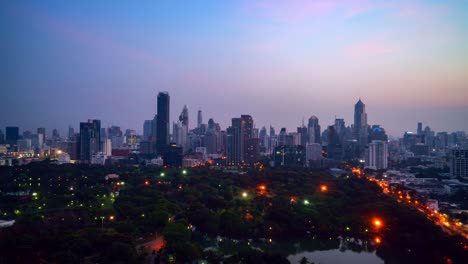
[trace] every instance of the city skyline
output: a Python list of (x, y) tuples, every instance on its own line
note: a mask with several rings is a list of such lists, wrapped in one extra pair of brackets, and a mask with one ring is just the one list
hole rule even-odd
[(212, 118), (225, 129), (232, 118), (244, 114), (252, 115), (258, 128), (271, 125), (278, 129), (285, 126), (291, 132), (312, 114), (318, 117), (323, 128), (334, 123), (334, 117), (345, 119), (346, 125), (353, 124), (353, 104), (360, 98), (366, 103), (369, 124), (381, 124), (391, 136), (400, 136), (406, 131), (416, 131), (416, 123), (421, 122), (436, 131), (468, 131), (468, 113), (466, 61), (467, 23), (463, 18), (466, 8), (462, 1), (417, 1), (410, 3), (403, 1), (306, 1), (276, 2), (252, 1), (188, 3), (151, 3), (110, 5), (87, 2), (67, 3), (44, 1), (37, 3), (13, 1), (0, 11), (1, 31), (5, 38), (6, 59), (0, 62), (4, 84), (4, 102), (0, 106), (0, 127), (13, 126), (32, 131), (38, 127), (57, 128), (64, 135), (68, 126), (78, 127), (79, 122), (89, 119), (100, 119), (103, 127), (117, 125), (142, 132), (144, 120), (153, 119), (157, 92), (168, 91), (172, 98), (170, 123), (175, 122), (184, 105), (188, 105), (190, 120), (196, 120), (197, 111), (202, 109), (205, 120)]

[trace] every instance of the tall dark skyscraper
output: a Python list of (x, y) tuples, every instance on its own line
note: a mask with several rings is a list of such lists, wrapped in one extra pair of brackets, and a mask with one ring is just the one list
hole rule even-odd
[(6, 143), (12, 145), (16, 145), (19, 138), (19, 127), (6, 127), (6, 140), (5, 138)]
[(240, 118), (232, 118), (232, 126), (227, 129), (227, 153), (228, 163), (232, 165), (242, 163), (244, 160), (244, 121)]
[(146, 120), (144, 121), (143, 130), (143, 140), (145, 141), (149, 141), (151, 137), (152, 133), (152, 120)]
[(68, 139), (70, 140), (76, 137), (75, 136), (74, 128), (70, 125), (68, 129)]
[(43, 136), (43, 139), (46, 140), (46, 129), (44, 128), (38, 128), (37, 131), (38, 136), (40, 134), (44, 135)]
[(198, 111), (197, 122), (197, 128), (200, 128), (202, 124), (202, 111), (200, 110)]
[(244, 161), (252, 166), (259, 160), (259, 147), (260, 141), (258, 138), (254, 138), (254, 122), (252, 116), (248, 115), (241, 115), (241, 117), (243, 128), (243, 147), (244, 151), (243, 158)]
[(88, 120), (88, 122), (80, 122), (80, 142), (79, 157), (82, 162), (90, 162), (92, 155), (101, 151), (101, 143), (100, 138), (101, 124), (100, 120)]
[(189, 128), (189, 118), (188, 109), (186, 105), (184, 105), (183, 109), (180, 115), (179, 116), (179, 121), (183, 124), (181, 125), (185, 126), (186, 132), (188, 132)]
[(308, 121), (308, 137), (309, 135), (308, 142), (311, 143), (321, 143), (321, 129), (319, 123), (319, 119), (315, 116), (311, 116)]
[(417, 129), (417, 135), (422, 135), (423, 133), (422, 122), (418, 122)]
[(368, 133), (367, 114), (365, 109), (365, 105), (359, 98), (359, 101), (355, 104), (354, 121), (354, 133), (355, 137), (358, 142), (360, 155), (362, 156), (364, 148), (366, 145), (368, 141)]
[(157, 99), (157, 127), (156, 144), (157, 152), (162, 154), (165, 148), (169, 143), (169, 129), (170, 99), (168, 92), (159, 92)]

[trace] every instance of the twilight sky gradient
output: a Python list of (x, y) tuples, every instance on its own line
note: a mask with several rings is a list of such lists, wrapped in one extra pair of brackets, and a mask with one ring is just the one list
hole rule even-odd
[(332, 124), (335, 116), (345, 118), (347, 126), (352, 123), (354, 104), (360, 97), (366, 103), (369, 124), (381, 124), (390, 135), (399, 136), (406, 130), (415, 131), (417, 120), (437, 131), (468, 130), (468, 1), (403, 1), (327, 0), (257, 1), (251, 0), (225, 1), (58, 1), (2, 1), (0, 12), (0, 78), (1, 82), (0, 129), (8, 125), (19, 125), (21, 131), (27, 129), (35, 131), (36, 127), (58, 128), (63, 134), (70, 123), (77, 129), (80, 122), (90, 118), (101, 119), (104, 126), (117, 125), (142, 131), (143, 121), (152, 118), (156, 111), (156, 98), (158, 91), (169, 91), (171, 98), (171, 119), (175, 120), (185, 103), (189, 106), (191, 128), (196, 123), (196, 110), (203, 110), (205, 124), (211, 116), (225, 128), (233, 117), (251, 113), (257, 127), (272, 125), (278, 130), (283, 127), (293, 130), (312, 114), (319, 117), (322, 128)]

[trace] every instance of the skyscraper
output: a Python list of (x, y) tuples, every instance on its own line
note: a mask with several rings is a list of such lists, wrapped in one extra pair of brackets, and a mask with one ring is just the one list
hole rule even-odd
[(88, 122), (80, 122), (80, 147), (79, 151), (80, 155), (79, 156), (81, 161), (86, 162), (90, 162), (93, 155), (101, 151), (100, 132), (101, 128), (101, 124), (100, 120), (88, 120)]
[(359, 101), (355, 104), (354, 121), (354, 133), (359, 145), (361, 155), (362, 157), (363, 150), (368, 141), (368, 134), (367, 115), (365, 109), (365, 105), (359, 98)]
[(185, 125), (183, 125), (181, 121), (179, 121), (173, 123), (173, 141), (171, 142), (175, 142), (178, 147), (182, 147), (182, 149), (186, 148), (187, 136), (187, 131)]
[(16, 145), (19, 138), (19, 127), (6, 127), (6, 143), (12, 145)]
[(319, 123), (319, 119), (315, 116), (311, 116), (308, 121), (308, 142), (311, 143), (321, 143), (321, 129)]
[(38, 136), (42, 135), (42, 138), (45, 143), (46, 137), (46, 129), (44, 128), (38, 128), (37, 131)]
[(308, 136), (308, 129), (303, 125), (302, 127), (298, 127), (297, 130), (297, 132), (300, 136), (300, 145), (306, 146), (308, 139), (307, 134)]
[(244, 160), (244, 123), (242, 118), (232, 118), (232, 126), (227, 129), (227, 153), (228, 163), (231, 165), (241, 164)]
[(170, 98), (168, 92), (159, 92), (157, 99), (157, 128), (156, 145), (158, 153), (163, 153), (165, 148), (169, 143), (169, 122)]
[(187, 133), (188, 133), (189, 127), (189, 118), (188, 109), (186, 105), (184, 105), (183, 109), (180, 115), (179, 116), (179, 120), (185, 128)]
[(422, 135), (423, 133), (422, 122), (418, 122), (417, 129), (417, 135)]
[(70, 125), (68, 129), (68, 139), (71, 140), (76, 137), (75, 136), (74, 128)]
[(365, 163), (365, 167), (376, 170), (385, 169), (387, 169), (388, 165), (388, 148), (387, 143), (386, 141), (378, 140), (374, 140), (370, 143), (369, 144), (367, 149), (366, 147)]
[(451, 177), (468, 177), (468, 149), (455, 148), (457, 149), (451, 149), (450, 162), (450, 173)]
[(200, 110), (198, 111), (197, 120), (197, 128), (200, 128), (202, 124), (202, 111)]
[(152, 120), (146, 120), (144, 121), (143, 130), (143, 140), (145, 141), (149, 141), (151, 137), (152, 133)]

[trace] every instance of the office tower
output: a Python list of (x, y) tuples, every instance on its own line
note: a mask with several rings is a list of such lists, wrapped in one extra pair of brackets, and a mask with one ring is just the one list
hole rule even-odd
[(308, 121), (308, 142), (311, 143), (321, 143), (321, 129), (319, 123), (319, 119), (315, 116), (311, 116)]
[(60, 138), (60, 137), (59, 133), (57, 129), (53, 129), (52, 134), (53, 141), (54, 140), (59, 140)]
[(367, 114), (365, 109), (365, 105), (359, 98), (359, 101), (355, 104), (354, 121), (354, 133), (360, 147), (361, 157), (365, 146), (368, 142), (368, 135)]
[(236, 165), (241, 164), (244, 160), (244, 123), (242, 118), (232, 118), (232, 126), (227, 129), (227, 157), (229, 165)]
[(101, 141), (104, 141), (104, 139), (108, 138), (107, 133), (107, 132), (106, 128), (101, 127), (101, 134), (100, 132)]
[(152, 120), (146, 120), (144, 121), (143, 130), (143, 140), (145, 141), (149, 141), (151, 137), (152, 131)]
[(258, 156), (258, 154), (252, 154), (252, 151), (257, 151), (258, 147), (253, 145), (249, 145), (250, 143), (255, 144), (258, 142), (254, 141), (250, 141), (253, 137), (254, 122), (252, 117), (249, 115), (241, 115), (241, 117), (243, 125), (243, 140), (244, 152), (243, 156), (245, 161), (250, 164), (252, 164), (257, 161), (253, 161), (248, 157), (254, 156), (256, 159)]
[(101, 148), (100, 135), (101, 124), (100, 120), (88, 120), (88, 122), (80, 122), (80, 154), (79, 156), (81, 161), (86, 162), (90, 162), (92, 155), (97, 154), (95, 153), (101, 152)]
[(365, 167), (368, 168), (376, 170), (385, 169), (387, 169), (388, 165), (388, 148), (387, 143), (386, 141), (378, 140), (373, 140), (368, 146), (366, 149), (365, 154)]
[(108, 137), (121, 136), (122, 136), (122, 132), (120, 127), (118, 126), (110, 126), (112, 127), (108, 128)]
[(216, 129), (216, 125), (213, 119), (211, 117), (208, 122), (208, 127), (207, 131), (215, 131)]
[(39, 134), (43, 135), (42, 137), (44, 141), (44, 143), (47, 138), (46, 133), (46, 129), (44, 128), (38, 128), (37, 131), (38, 136)]
[(245, 141), (245, 162), (250, 166), (252, 166), (260, 160), (260, 139), (258, 138), (251, 138)]
[(101, 152), (106, 156), (112, 156), (112, 143), (110, 139), (103, 137), (101, 137)]
[(275, 130), (270, 124), (270, 137), (277, 135), (275, 134)]
[(346, 132), (346, 128), (344, 119), (336, 118), (335, 119), (335, 128), (337, 133), (341, 140), (343, 140)]
[(200, 110), (198, 111), (197, 120), (197, 128), (201, 127), (202, 123), (202, 111)]
[(179, 147), (175, 144), (167, 144), (169, 145), (165, 146), (165, 150), (163, 154), (163, 159), (164, 165), (172, 167), (178, 167), (182, 166), (183, 152), (183, 151), (182, 147)]
[(186, 129), (187, 134), (189, 130), (189, 118), (188, 109), (186, 105), (184, 105), (183, 109), (180, 115), (179, 116), (179, 120)]
[(262, 149), (262, 150), (260, 151), (265, 152), (267, 148), (268, 150), (268, 138), (267, 131), (265, 127), (266, 126), (263, 126), (260, 131), (259, 134), (260, 141), (260, 145)]
[(321, 144), (317, 143), (307, 143), (306, 148), (306, 159), (307, 161), (314, 160), (318, 160), (322, 158), (322, 148)]
[(308, 128), (303, 125), (302, 127), (298, 127), (297, 130), (297, 132), (300, 136), (300, 145), (306, 146), (308, 139)]
[(287, 145), (288, 141), (287, 143), (287, 133), (286, 128), (281, 128), (280, 133), (278, 135), (278, 144), (279, 146), (286, 145)]
[(343, 147), (339, 136), (336, 130), (335, 126), (329, 126), (327, 130), (328, 131), (327, 136), (328, 140), (327, 149), (327, 154), (328, 158), (332, 159), (339, 160), (343, 159)]
[(436, 145), (438, 149), (443, 149), (447, 147), (448, 145), (448, 133), (446, 132), (438, 132), (436, 136)]
[(170, 98), (168, 92), (159, 92), (157, 99), (157, 126), (156, 149), (159, 154), (161, 154), (164, 152), (164, 148), (169, 144), (169, 125), (170, 111), (169, 113), (170, 107)]
[(0, 144), (4, 144), (5, 142), (5, 136), (2, 130), (0, 130)]
[(183, 125), (181, 121), (178, 121), (173, 123), (173, 142), (179, 147), (185, 148), (187, 140), (187, 131), (185, 125)]
[(71, 140), (75, 138), (75, 135), (74, 128), (70, 125), (68, 129), (68, 139)]
[(217, 131), (211, 130), (209, 129), (207, 133), (205, 135), (203, 140), (207, 151), (207, 154), (214, 154), (218, 152), (218, 140)]
[(450, 154), (450, 173), (451, 177), (464, 177), (464, 178), (468, 177), (468, 149), (456, 148), (457, 149), (452, 149)]
[(6, 127), (6, 140), (5, 138), (6, 143), (12, 145), (16, 145), (19, 138), (19, 127)]
[(150, 140), (153, 144), (153, 149), (157, 148), (156, 147), (157, 133), (157, 114), (156, 114), (153, 119), (152, 122), (151, 136)]
[(370, 130), (369, 135), (369, 139), (368, 141), (370, 142), (374, 140), (388, 141), (388, 137), (386, 133), (384, 128), (383, 128), (379, 125), (373, 125)]
[(422, 135), (423, 133), (422, 126), (422, 122), (418, 122), (417, 129), (417, 135)]

